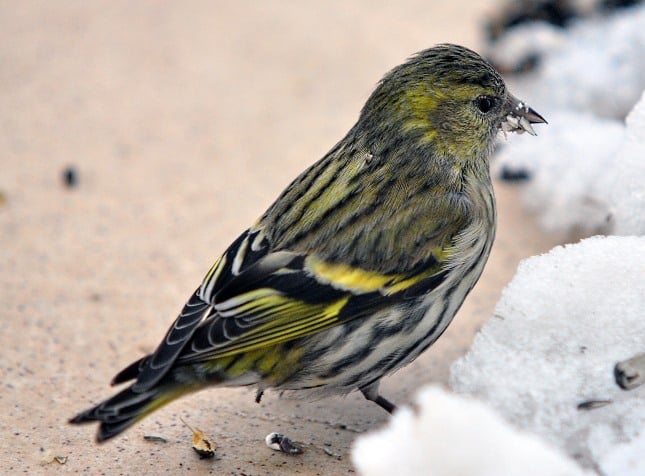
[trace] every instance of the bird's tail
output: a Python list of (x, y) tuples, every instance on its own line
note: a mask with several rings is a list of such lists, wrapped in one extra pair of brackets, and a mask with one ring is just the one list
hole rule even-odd
[(96, 438), (97, 442), (102, 442), (117, 435), (152, 412), (181, 396), (193, 390), (184, 386), (157, 386), (142, 392), (134, 392), (131, 386), (92, 408), (80, 413), (68, 422), (75, 424), (89, 423), (96, 421), (101, 422)]

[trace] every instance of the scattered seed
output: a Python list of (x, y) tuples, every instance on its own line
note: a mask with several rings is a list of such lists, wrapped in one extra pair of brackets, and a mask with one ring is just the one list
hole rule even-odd
[(286, 436), (276, 432), (273, 432), (266, 436), (265, 441), (266, 445), (270, 448), (274, 450), (282, 452), (291, 455), (295, 455), (303, 453), (303, 449)]
[(333, 457), (340, 460), (341, 459), (341, 455), (335, 453), (328, 448), (323, 448), (324, 453), (329, 456)]
[(645, 353), (641, 353), (631, 358), (617, 363), (614, 369), (614, 374), (615, 380), (618, 386), (625, 390), (630, 390), (637, 387), (645, 382)]
[(147, 441), (153, 441), (158, 442), (167, 443), (167, 441), (164, 437), (153, 435), (144, 435), (143, 438)]
[(588, 400), (578, 404), (577, 407), (578, 410), (590, 410), (602, 407), (612, 403), (612, 400)]

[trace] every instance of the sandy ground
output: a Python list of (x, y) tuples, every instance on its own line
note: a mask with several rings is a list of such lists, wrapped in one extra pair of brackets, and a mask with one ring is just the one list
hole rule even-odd
[[(485, 1), (428, 2), (424, 1), (381, 2), (239, 2), (84, 1), (0, 2), (0, 293), (2, 328), (0, 335), (0, 473), (173, 474), (352, 474), (349, 449), (357, 434), (385, 423), (387, 414), (358, 395), (309, 403), (282, 399), (270, 392), (258, 406), (250, 389), (215, 389), (187, 397), (158, 412), (121, 437), (100, 447), (93, 442), (95, 426), (71, 427), (66, 422), (73, 414), (113, 392), (107, 382), (125, 365), (154, 348), (217, 254), (265, 209), (287, 183), (344, 135), (379, 76), (413, 52), (449, 40), (477, 48)], [(557, 238), (544, 236), (518, 206), (516, 189), (497, 184), (500, 213), (499, 237), (484, 275), (446, 335), (424, 356), (383, 383), (383, 393), (398, 403), (406, 403), (422, 382), (446, 382), (450, 363), (466, 350), (475, 331), (490, 314), (504, 284), (508, 282), (520, 259), (552, 248)], [(178, 417), (207, 431), (219, 445), (216, 460), (199, 460), (190, 447), (191, 434)], [(266, 449), (263, 439), (270, 431), (281, 431), (306, 446), (303, 456), (291, 457)], [(61, 176), (66, 166), (74, 166), (79, 180), (75, 188), (64, 187)], [(66, 464), (40, 462), (53, 455), (67, 456)], [(163, 436), (167, 443), (144, 441), (143, 435)]]

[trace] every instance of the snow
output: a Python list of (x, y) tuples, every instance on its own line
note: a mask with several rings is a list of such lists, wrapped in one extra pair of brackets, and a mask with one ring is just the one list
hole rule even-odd
[(387, 427), (357, 439), (353, 453), (353, 461), (359, 473), (364, 476), (390, 476), (394, 474), (440, 476), (577, 476), (590, 475), (565, 455), (533, 435), (517, 430), (486, 405), (473, 399), (452, 394), (436, 386), (428, 386), (420, 391), (416, 399), (419, 411), (403, 408), (396, 412)]
[(549, 125), (538, 130), (539, 136), (533, 140), (513, 140), (503, 145), (494, 163), (494, 175), (503, 167), (512, 171), (521, 170), (528, 171), (531, 178), (524, 188), (523, 198), (526, 208), (535, 213), (542, 227), (549, 231), (567, 231), (571, 229), (578, 229), (588, 234), (604, 231), (608, 225), (610, 206), (597, 190), (596, 184), (611, 163), (617, 162), (617, 153), (625, 139), (625, 128), (619, 121), (599, 118), (587, 113), (561, 111), (548, 114)]
[(520, 60), (530, 54), (539, 54), (541, 60), (535, 72), (509, 80), (511, 90), (548, 120), (550, 124), (537, 128), (538, 138), (530, 140), (514, 140), (501, 146), (494, 162), (494, 174), (498, 176), (501, 170), (528, 171), (531, 178), (523, 187), (523, 203), (536, 214), (541, 225), (546, 231), (575, 232), (588, 236), (595, 233), (612, 234), (645, 234), (645, 159), (645, 27), (645, 5), (624, 9), (610, 16), (581, 20), (565, 31), (540, 22), (513, 27), (490, 53), (496, 63), (502, 64)]
[(520, 476), (582, 476), (586, 474), (577, 464), (533, 435), (516, 430), (489, 407), (475, 400), (451, 394), (437, 386), (428, 386), (421, 390), (417, 396), (418, 413), (408, 407), (397, 411), (386, 428), (358, 439), (354, 447), (353, 460), (360, 474), (367, 476), (389, 476), (393, 474), (422, 474), (430, 476), (451, 476), (458, 475), (481, 476), (515, 475)]
[(645, 234), (645, 97), (645, 93), (626, 119), (626, 126), (616, 120), (596, 117), (588, 113), (560, 110), (548, 114), (549, 124), (538, 131), (539, 136), (530, 140), (514, 140), (502, 144), (494, 163), (493, 174), (498, 175), (503, 168), (513, 171), (522, 170), (529, 172), (530, 180), (523, 186), (522, 198), (526, 208), (535, 213), (541, 226), (548, 231), (577, 231), (585, 234), (606, 233), (625, 235), (632, 234)]
[(601, 175), (596, 185), (600, 196), (604, 196), (609, 204), (613, 223), (613, 233), (621, 235), (645, 235), (645, 91), (639, 102), (626, 119), (627, 136), (622, 147), (618, 152), (616, 162), (609, 166), (605, 174)]
[[(488, 402), (516, 426), (538, 434), (589, 468), (601, 467), (607, 476), (623, 476), (631, 473), (619, 469), (620, 461), (637, 460), (642, 453), (645, 424), (645, 385), (626, 393), (614, 383), (613, 368), (616, 362), (645, 351), (645, 237), (610, 237), (587, 238), (578, 244), (555, 248), (547, 254), (530, 258), (521, 263), (514, 278), (505, 289), (492, 317), (477, 336), (470, 351), (451, 367), (451, 386), (458, 392), (478, 397)], [(577, 407), (587, 401), (610, 401), (610, 403), (586, 410)]]
[(566, 30), (548, 23), (539, 21), (535, 22), (524, 23), (509, 30), (498, 40), (486, 55), (495, 65), (505, 70), (514, 70), (518, 63), (527, 58), (536, 56), (542, 58), (554, 53), (568, 42)]
[(645, 475), (645, 430), (636, 438), (628, 443), (615, 445), (599, 462), (599, 466), (603, 473), (609, 475), (634, 476), (641, 476)]
[[(620, 10), (612, 15), (579, 20), (565, 30), (541, 23), (522, 24), (510, 30), (489, 54), (496, 64), (505, 65), (531, 54), (539, 54), (540, 60), (537, 71), (518, 80), (513, 89), (518, 97), (524, 97), (533, 106), (553, 105), (561, 109), (591, 112), (597, 116), (623, 119), (636, 102), (645, 87), (645, 5)], [(546, 110), (536, 108), (542, 115), (546, 114)]]

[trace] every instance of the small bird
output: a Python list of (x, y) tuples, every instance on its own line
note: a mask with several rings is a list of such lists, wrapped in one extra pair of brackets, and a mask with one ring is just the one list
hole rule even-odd
[(498, 72), (477, 53), (458, 45), (444, 44), (420, 52), (385, 75), (366, 102), (355, 125), (339, 143), (292, 182), (254, 225), (242, 233), (213, 264), (155, 351), (131, 364), (114, 377), (112, 385), (133, 381), (116, 395), (72, 418), (71, 423), (100, 422), (97, 442), (114, 437), (158, 408), (183, 395), (210, 386), (256, 386), (258, 403), (265, 389), (295, 391), (317, 397), (358, 391), (390, 413), (396, 406), (378, 393), (379, 379), (414, 360), (440, 337), (483, 271), (495, 236), (496, 210), (488, 163), (498, 131), (536, 134), (530, 124), (547, 122), (536, 112), (510, 94)]

